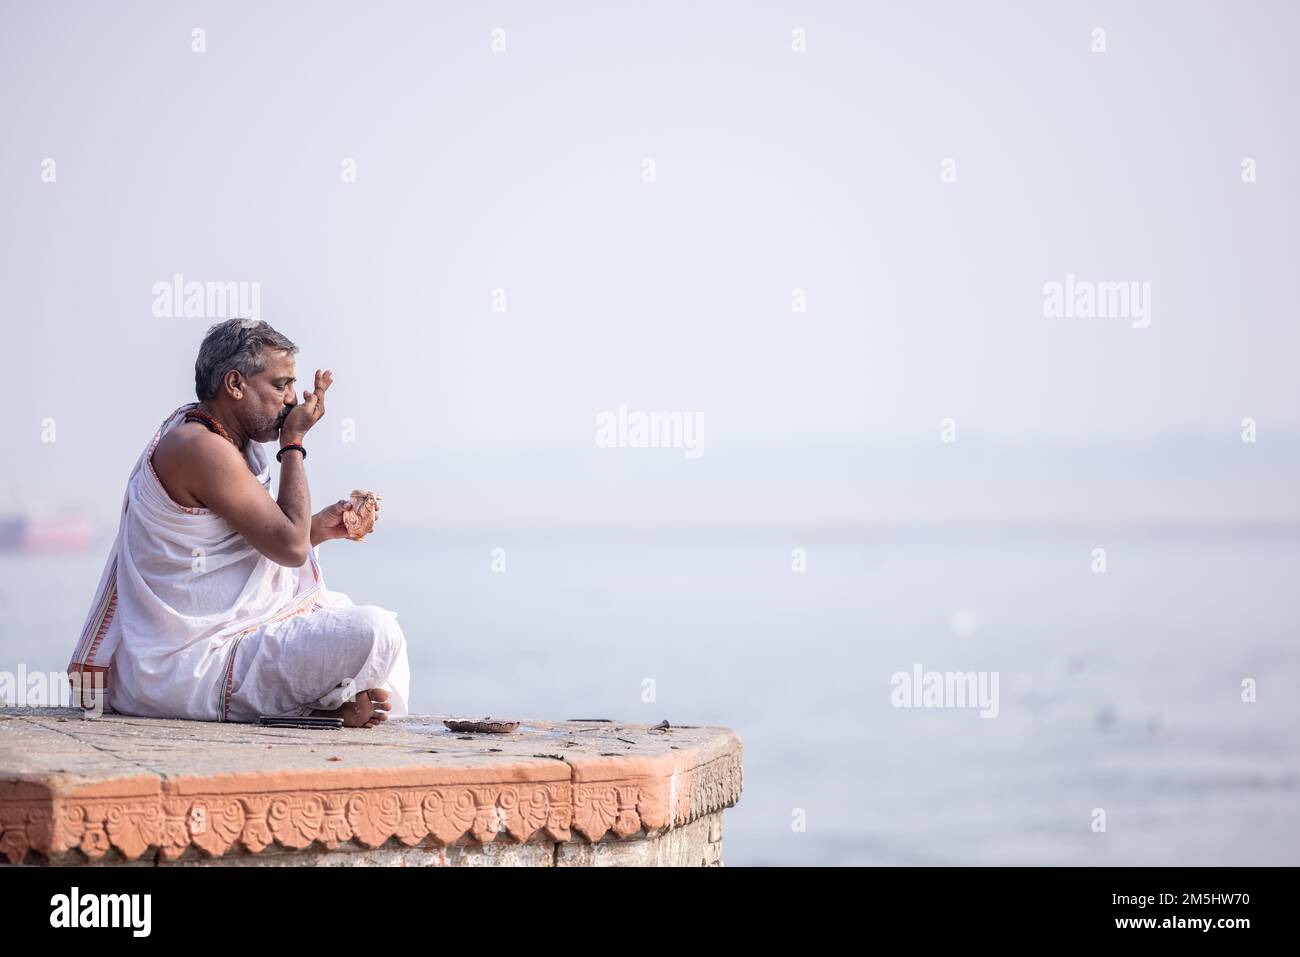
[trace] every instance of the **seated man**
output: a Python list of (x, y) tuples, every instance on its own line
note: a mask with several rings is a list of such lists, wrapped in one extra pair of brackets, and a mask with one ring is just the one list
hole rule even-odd
[[(250, 722), (262, 715), (297, 716), (326, 714), (343, 718), (347, 727), (375, 727), (388, 717), (406, 714), (410, 680), (405, 639), (394, 613), (376, 606), (355, 605), (345, 594), (326, 590), (315, 548), (323, 541), (348, 536), (342, 517), (353, 505), (348, 499), (311, 514), (303, 439), (321, 417), (332, 373), (316, 370), (314, 386), (296, 401), (294, 344), (263, 321), (233, 319), (211, 327), (202, 343), (195, 366), (197, 399), (169, 415), (141, 455), (128, 480), (118, 533), (68, 671), (84, 707), (91, 707), (91, 689), (104, 689), (98, 701), (108, 710), (131, 715)], [(262, 445), (279, 437), (279, 497), (271, 498), (269, 462)]]

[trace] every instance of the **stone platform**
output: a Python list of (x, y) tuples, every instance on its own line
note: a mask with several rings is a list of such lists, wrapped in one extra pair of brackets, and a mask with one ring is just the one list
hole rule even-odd
[(238, 865), (482, 865), (503, 866), (650, 865), (721, 865), (722, 812), (737, 802), (742, 788), (741, 738), (726, 727), (658, 727), (605, 720), (523, 721), (513, 734), (453, 733), (430, 714), (393, 719), (376, 729), (308, 730), (107, 715), (83, 717), (76, 708), (0, 708), (0, 864), (153, 866)]

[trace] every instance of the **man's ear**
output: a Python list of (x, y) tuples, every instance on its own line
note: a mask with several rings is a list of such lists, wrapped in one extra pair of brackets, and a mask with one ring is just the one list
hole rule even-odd
[(246, 388), (246, 383), (241, 373), (233, 369), (227, 371), (222, 381), (223, 388), (232, 398), (237, 400), (241, 399)]

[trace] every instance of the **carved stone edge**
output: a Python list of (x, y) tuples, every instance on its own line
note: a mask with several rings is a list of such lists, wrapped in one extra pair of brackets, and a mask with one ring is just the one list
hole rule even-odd
[(580, 775), (573, 785), (573, 826), (588, 842), (600, 842), (608, 833), (622, 840), (639, 834), (650, 836), (690, 823), (711, 812), (732, 806), (739, 800), (742, 783), (740, 751), (724, 752), (694, 767), (679, 766), (666, 775), (646, 775), (620, 780), (584, 780)]
[(21, 863), (29, 851), (51, 859), (75, 850), (96, 862), (114, 849), (127, 861), (137, 860), (153, 847), (166, 860), (178, 859), (195, 847), (203, 856), (220, 857), (236, 846), (256, 855), (274, 844), (293, 851), (317, 844), (331, 850), (351, 841), (373, 849), (393, 839), (411, 847), (428, 839), (443, 847), (465, 839), (487, 844), (500, 837), (522, 844), (540, 833), (556, 843), (574, 840), (576, 832), (590, 842), (656, 835), (738, 802), (742, 783), (741, 754), (727, 751), (695, 767), (679, 767), (667, 776), (644, 775), (611, 780), (524, 782), (335, 789), (307, 788), (258, 793), (117, 795), (98, 793), (64, 796), (55, 791), (41, 798), (0, 800), (0, 851), (12, 865)]

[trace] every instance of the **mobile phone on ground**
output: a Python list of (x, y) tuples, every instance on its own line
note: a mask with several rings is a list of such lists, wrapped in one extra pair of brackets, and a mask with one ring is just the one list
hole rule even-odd
[(343, 718), (319, 716), (276, 716), (260, 715), (257, 723), (262, 726), (273, 727), (287, 727), (313, 729), (325, 728), (332, 729), (341, 729), (344, 725)]

